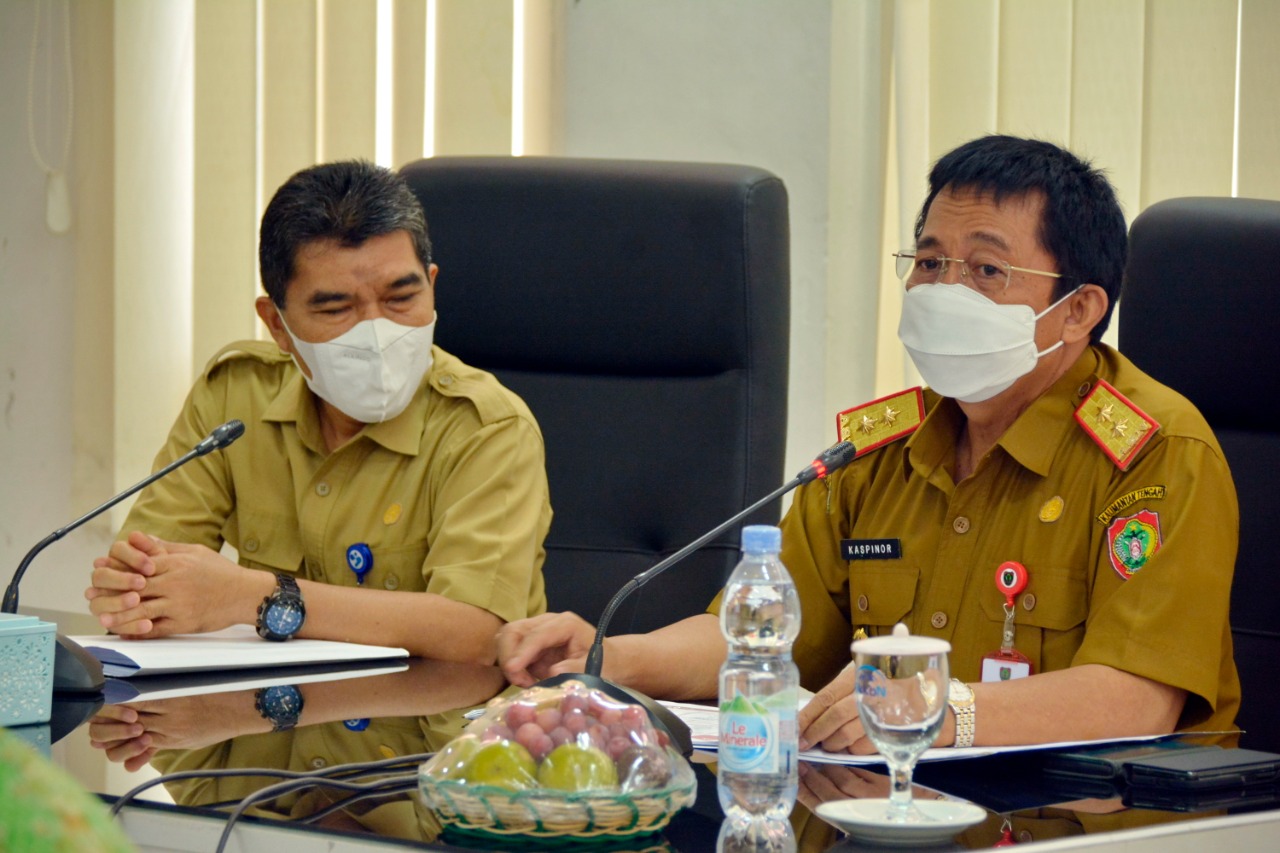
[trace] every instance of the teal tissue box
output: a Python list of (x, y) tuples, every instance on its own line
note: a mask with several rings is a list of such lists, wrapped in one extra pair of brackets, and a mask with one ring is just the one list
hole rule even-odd
[(51, 717), (55, 638), (55, 626), (32, 616), (0, 613), (0, 685), (0, 725), (9, 727), (48, 722)]

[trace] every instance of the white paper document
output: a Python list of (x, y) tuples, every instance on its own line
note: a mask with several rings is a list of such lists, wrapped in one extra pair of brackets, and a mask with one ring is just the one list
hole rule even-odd
[(258, 636), (254, 627), (249, 625), (236, 625), (224, 630), (202, 634), (178, 635), (161, 639), (130, 640), (110, 635), (94, 636), (76, 636), (71, 638), (101, 661), (105, 676), (123, 678), (171, 673), (353, 661), (409, 657), (406, 649), (322, 640), (294, 639), (283, 642), (268, 641)]
[[(719, 714), (717, 706), (661, 701), (690, 727), (692, 744), (695, 749), (718, 752)], [(1116, 738), (1097, 741), (1070, 741), (1020, 746), (954, 748), (930, 748), (921, 755), (919, 762), (950, 760), (980, 757), (1013, 752), (1059, 748), (1084, 744), (1155, 740), (1163, 736), (1138, 736), (1127, 738)], [(879, 755), (858, 755), (831, 752), (818, 748), (813, 748), (800, 753), (800, 759), (808, 762), (852, 765), (883, 764), (885, 759)]]
[(404, 658), (384, 661), (364, 661), (262, 668), (253, 667), (233, 670), (176, 673), (128, 678), (107, 677), (104, 687), (104, 702), (109, 705), (143, 701), (154, 701), (188, 696), (248, 690), (277, 685), (296, 685), (326, 681), (345, 680), (401, 672), (408, 669), (408, 662)]

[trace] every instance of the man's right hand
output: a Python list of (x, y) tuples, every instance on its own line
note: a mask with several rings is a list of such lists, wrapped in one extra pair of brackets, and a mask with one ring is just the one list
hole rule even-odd
[[(155, 559), (165, 553), (163, 544), (156, 538), (135, 530), (125, 540), (112, 543), (109, 555), (95, 560), (90, 586), (85, 591), (84, 596), (90, 603), (91, 612), (102, 621), (104, 613), (132, 610), (140, 606), (146, 593), (148, 579), (156, 574)], [(146, 634), (154, 628), (151, 620), (143, 619), (131, 626), (137, 633)], [(103, 621), (104, 627), (110, 629), (114, 626)]]
[(528, 687), (543, 679), (567, 672), (580, 672), (584, 669), (586, 656), (594, 640), (596, 629), (573, 612), (544, 614), (508, 623), (497, 634), (498, 662), (505, 676), (511, 683), (521, 687)]
[(114, 542), (108, 555), (94, 560), (91, 585), (85, 592), (92, 613), (104, 628), (121, 636), (140, 638), (160, 637), (181, 633), (201, 633), (218, 630), (239, 622), (251, 622), (258, 603), (275, 587), (271, 574), (241, 567), (203, 545), (167, 542), (135, 530), (124, 540)]

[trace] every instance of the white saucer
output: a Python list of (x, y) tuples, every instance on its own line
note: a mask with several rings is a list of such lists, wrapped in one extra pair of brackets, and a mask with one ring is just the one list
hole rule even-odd
[(926, 846), (946, 843), (963, 830), (984, 820), (988, 814), (985, 810), (970, 803), (940, 800), (917, 800), (914, 804), (929, 821), (925, 822), (900, 823), (887, 819), (888, 800), (881, 798), (869, 799), (848, 799), (826, 802), (818, 805), (815, 811), (818, 816), (842, 830), (860, 839), (883, 845), (904, 845)]

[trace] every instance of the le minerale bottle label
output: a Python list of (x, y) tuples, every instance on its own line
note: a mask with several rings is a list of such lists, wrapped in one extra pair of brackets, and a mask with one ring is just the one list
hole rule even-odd
[(722, 769), (737, 773), (788, 773), (795, 767), (797, 734), (796, 723), (798, 696), (795, 691), (790, 690), (752, 701), (738, 693), (732, 701), (721, 703), (719, 718), (719, 762)]

